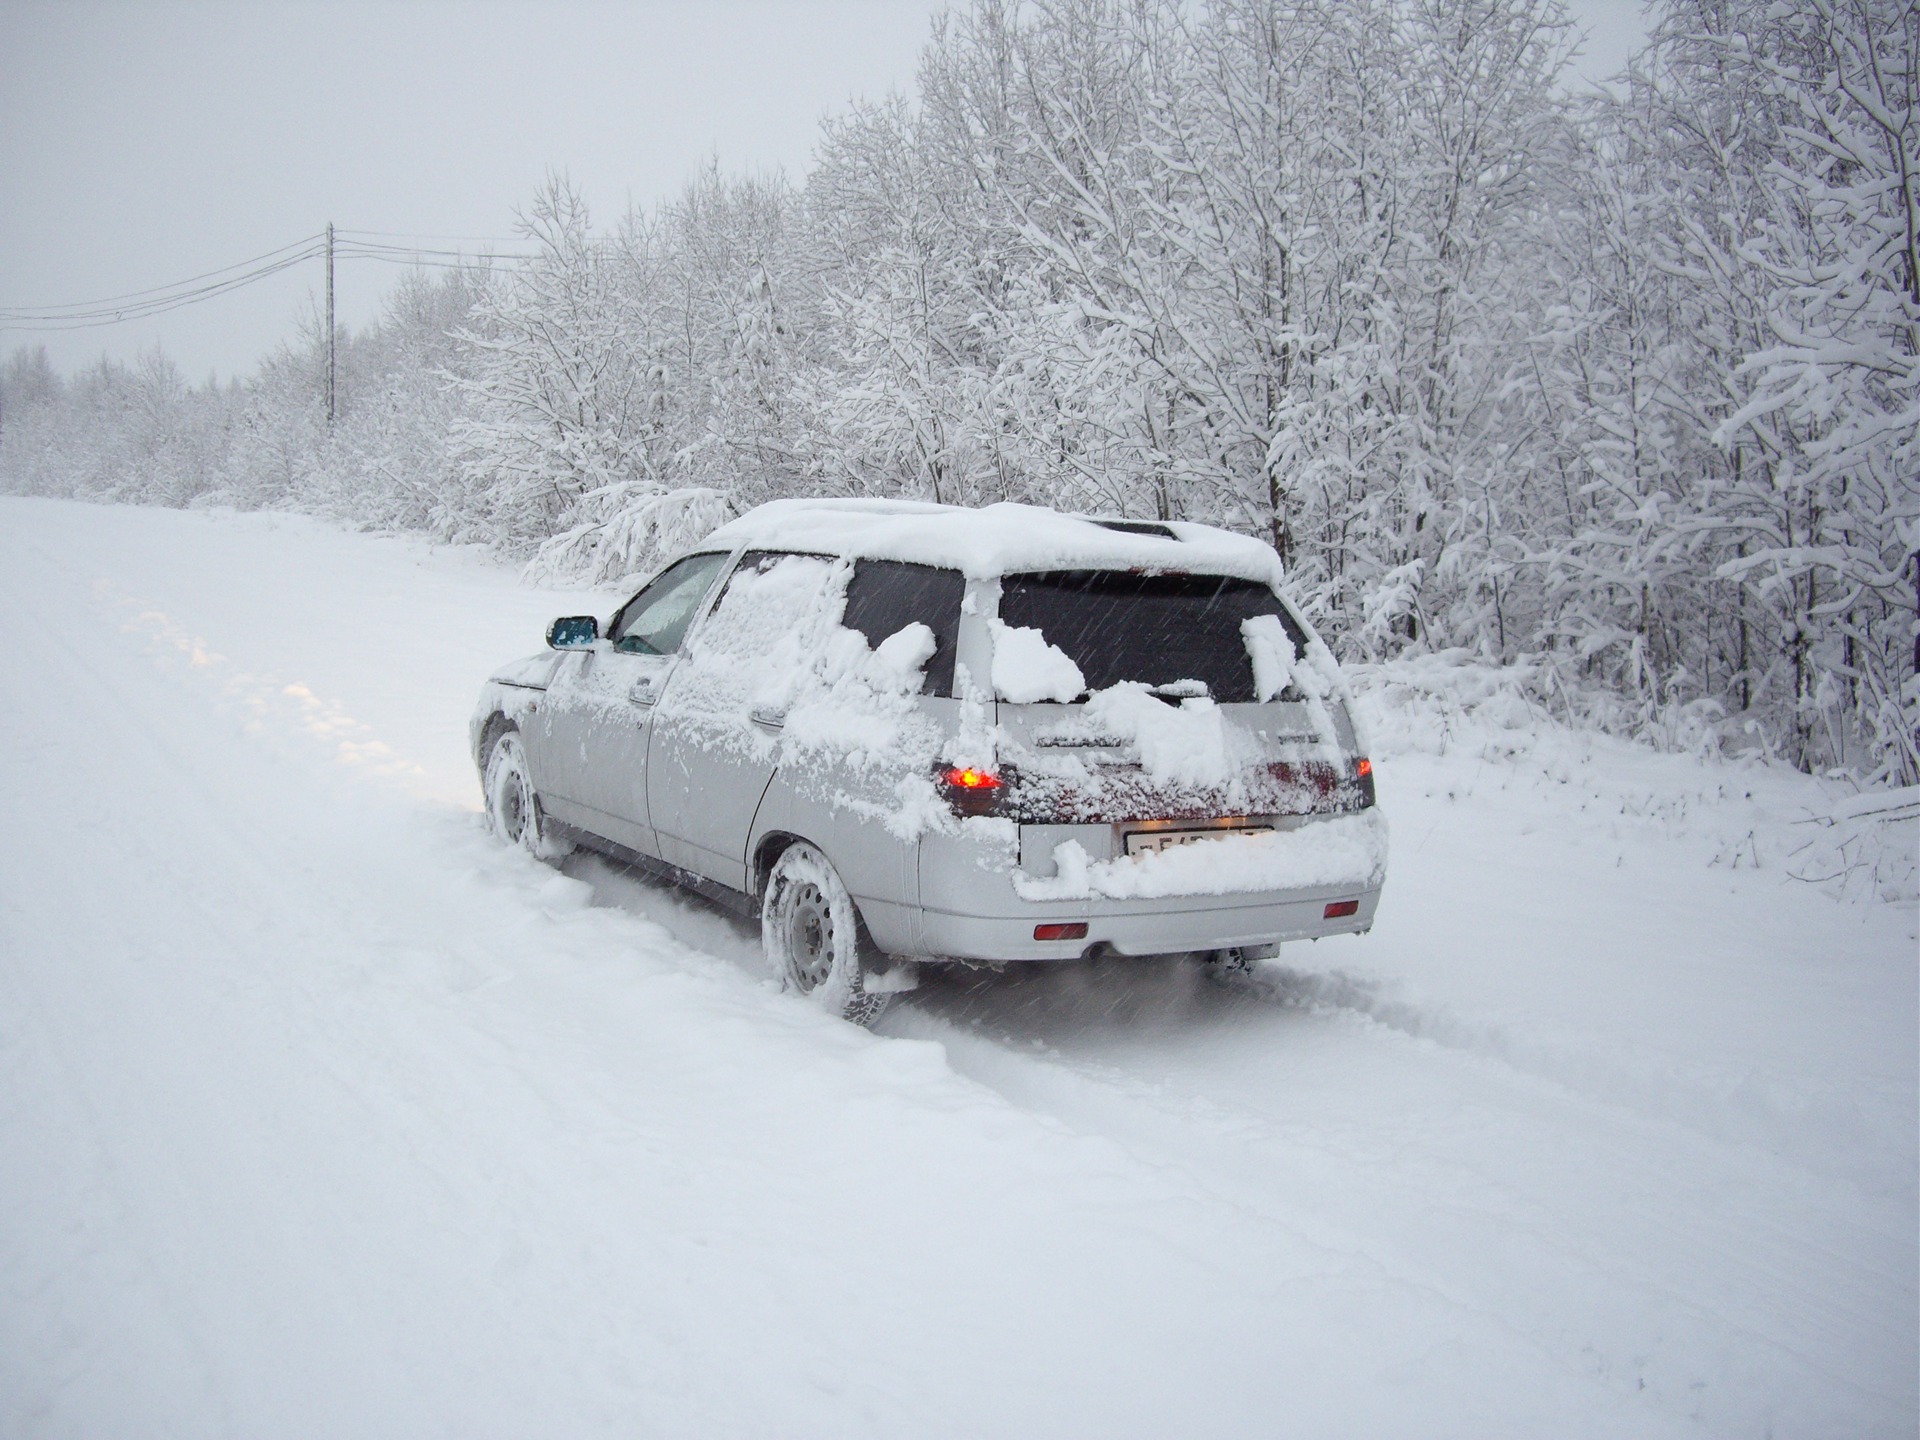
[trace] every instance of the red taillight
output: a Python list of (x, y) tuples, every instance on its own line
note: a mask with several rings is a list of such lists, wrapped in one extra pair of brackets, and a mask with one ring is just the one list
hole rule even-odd
[(1356, 778), (1364, 780), (1372, 775), (1373, 769), (1370, 758), (1360, 757), (1355, 762), (1355, 772)]
[(962, 817), (989, 817), (999, 814), (1001, 805), (1013, 792), (1007, 775), (970, 766), (953, 765), (935, 767), (937, 787), (953, 810)]
[(1003, 778), (993, 772), (961, 767), (948, 767), (942, 773), (942, 779), (950, 786), (967, 791), (991, 790), (1001, 788), (1004, 784)]
[(1357, 913), (1360, 903), (1356, 900), (1346, 900), (1327, 904), (1324, 911), (1324, 918), (1329, 919), (1349, 917)]
[(1034, 930), (1034, 940), (1042, 941), (1083, 939), (1087, 936), (1089, 927), (1086, 922), (1074, 922), (1070, 923), (1053, 923), (1037, 925)]

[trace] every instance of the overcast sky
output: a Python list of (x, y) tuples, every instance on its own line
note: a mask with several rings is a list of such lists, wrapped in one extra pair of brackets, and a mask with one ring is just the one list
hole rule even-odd
[[(275, 249), (325, 226), (425, 237), (503, 237), (549, 167), (569, 172), (602, 220), (673, 194), (711, 156), (726, 170), (806, 171), (821, 117), (856, 96), (912, 91), (917, 57), (941, 0), (707, 0), (703, 3), (330, 3), (276, 0), (239, 4), (0, 0), (0, 306), (83, 302), (170, 283)], [(232, 294), (141, 322), (43, 336), (0, 331), (0, 353), (43, 342), (58, 367), (70, 370), (106, 355), (127, 359), (159, 342), (195, 382), (244, 372), (292, 331), (321, 290), (317, 259)], [(1575, 0), (1574, 16), (1592, 34), (1582, 75), (1610, 75), (1644, 34), (1640, 0)], [(372, 319), (396, 269), (358, 259), (337, 267), (339, 319), (354, 326)]]

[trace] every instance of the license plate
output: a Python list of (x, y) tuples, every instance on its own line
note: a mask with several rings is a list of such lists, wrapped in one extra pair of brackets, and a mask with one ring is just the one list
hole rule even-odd
[(1241, 826), (1243, 827), (1165, 830), (1132, 832), (1125, 836), (1125, 851), (1128, 856), (1150, 852), (1158, 852), (1177, 847), (1238, 836), (1272, 833), (1272, 826)]

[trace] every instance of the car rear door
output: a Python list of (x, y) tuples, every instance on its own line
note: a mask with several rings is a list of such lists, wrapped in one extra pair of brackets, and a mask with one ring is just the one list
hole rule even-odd
[(696, 630), (659, 703), (648, 746), (647, 779), (649, 813), (662, 859), (738, 890), (748, 889), (746, 845), (753, 818), (778, 762), (778, 739), (797, 678), (813, 663), (845, 578), (845, 563), (815, 555), (751, 552), (740, 556), (706, 618)]

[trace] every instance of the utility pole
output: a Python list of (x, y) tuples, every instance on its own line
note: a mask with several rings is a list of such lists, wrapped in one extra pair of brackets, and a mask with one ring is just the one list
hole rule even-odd
[(331, 427), (336, 415), (335, 366), (334, 232), (334, 224), (329, 222), (326, 228), (325, 322), (326, 328), (326, 371), (325, 392), (327, 424)]

